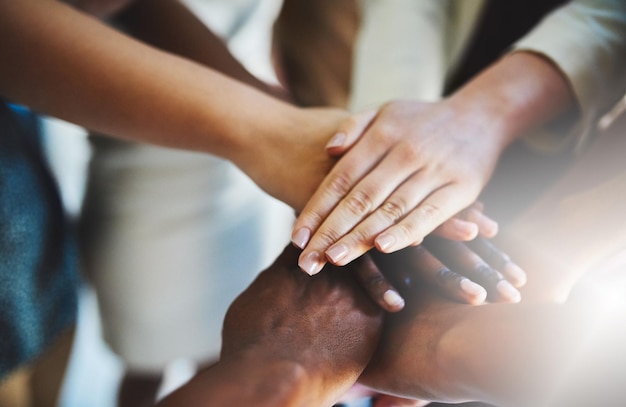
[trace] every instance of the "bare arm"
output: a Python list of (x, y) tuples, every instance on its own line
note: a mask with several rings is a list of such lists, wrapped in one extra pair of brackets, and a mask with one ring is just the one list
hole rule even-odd
[(70, 6), (51, 0), (26, 0), (0, 3), (0, 51), (3, 61), (0, 67), (0, 94), (14, 101), (106, 134), (173, 147), (212, 153), (233, 161), (266, 191), (296, 208), (301, 207), (334, 162), (323, 153), (323, 143), (344, 116), (341, 112), (316, 110), (304, 111), (281, 102), (212, 70), (185, 59), (153, 48), (123, 35)]
[(379, 390), (403, 396), (450, 402), (477, 400), (496, 405), (519, 406), (536, 404), (545, 405), (593, 405), (597, 400), (610, 401), (610, 405), (622, 405), (625, 396), (618, 380), (612, 379), (624, 376), (626, 353), (622, 350), (626, 332), (621, 323), (626, 314), (623, 300), (620, 309), (613, 304), (593, 302), (569, 303), (564, 305), (548, 304), (489, 305), (471, 308), (434, 299), (419, 301), (419, 310), (413, 307), (412, 315), (393, 315), (387, 325), (388, 329), (376, 355), (361, 380)]
[(369, 360), (376, 346), (382, 324), (382, 312), (365, 294), (352, 275), (358, 268), (369, 267), (366, 259), (359, 260), (348, 270), (334, 270), (316, 278), (305, 276), (297, 268), (297, 250), (290, 245), (269, 269), (264, 271), (230, 307), (224, 322), (222, 350), (219, 363), (213, 368), (201, 373), (187, 385), (165, 400), (162, 406), (320, 406), (331, 406), (355, 382)]

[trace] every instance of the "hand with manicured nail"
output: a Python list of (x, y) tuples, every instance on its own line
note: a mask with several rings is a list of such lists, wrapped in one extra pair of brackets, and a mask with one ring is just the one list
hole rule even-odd
[[(502, 59), (476, 76), (451, 96), (434, 103), (415, 101), (391, 101), (375, 111), (355, 115), (342, 126), (326, 147), (331, 154), (343, 154), (302, 211), (294, 226), (293, 242), (304, 249), (300, 261), (302, 268), (310, 274), (318, 272), (327, 259), (337, 265), (345, 265), (371, 248), (387, 253), (418, 244), (431, 232), (475, 201), (488, 181), (503, 150), (513, 141), (571, 109), (573, 100), (568, 83), (550, 61), (533, 53), (519, 52)], [(476, 235), (476, 229), (465, 224), (464, 236)], [(464, 227), (458, 219), (452, 223)]]
[(426, 283), (447, 298), (460, 302), (475, 305), (481, 304), (485, 301), (517, 303), (522, 299), (518, 289), (526, 283), (526, 273), (506, 255), (488, 240), (478, 237), (471, 243), (452, 241), (430, 235), (422, 245), (405, 249), (391, 254), (383, 254), (372, 252), (372, 256), (380, 269), (384, 271), (388, 281), (396, 287), (403, 296), (411, 295), (412, 290)]

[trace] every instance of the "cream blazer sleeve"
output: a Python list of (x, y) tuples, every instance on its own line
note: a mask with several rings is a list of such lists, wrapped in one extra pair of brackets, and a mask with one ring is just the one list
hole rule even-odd
[(599, 117), (609, 109), (626, 91), (626, 0), (574, 0), (545, 17), (531, 32), (515, 44), (512, 51), (529, 51), (538, 53), (550, 59), (564, 74), (568, 79), (578, 102), (580, 113), (576, 124), (572, 127), (571, 120), (568, 128), (548, 129), (529, 136), (527, 140), (536, 147), (544, 150), (559, 149), (573, 144), (579, 148), (586, 143)]

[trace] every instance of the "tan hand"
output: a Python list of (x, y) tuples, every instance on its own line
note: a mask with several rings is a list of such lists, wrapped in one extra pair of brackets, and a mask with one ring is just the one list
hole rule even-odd
[(500, 152), (500, 146), (491, 134), (496, 130), (463, 111), (464, 107), (447, 101), (431, 104), (399, 100), (385, 105), (355, 144), (339, 161), (310, 200), (294, 226), (294, 241), (305, 246), (299, 264), (309, 275), (318, 272), (328, 258), (333, 264), (344, 265), (374, 246), (386, 253), (420, 243), (425, 236), (474, 201), (491, 174)]

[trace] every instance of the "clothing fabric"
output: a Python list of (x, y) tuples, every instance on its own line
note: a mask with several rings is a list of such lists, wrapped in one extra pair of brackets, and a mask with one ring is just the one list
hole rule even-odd
[(59, 334), (75, 323), (77, 308), (77, 261), (74, 237), (65, 219), (57, 188), (48, 170), (39, 144), (37, 119), (29, 111), (17, 107), (9, 108), (8, 104), (0, 100), (0, 381), (12, 371), (39, 356)]
[[(405, 98), (432, 101), (442, 97), (458, 70), (476, 29), (489, 6), (498, 0), (394, 0), (390, 1), (360, 0), (363, 23), (356, 47), (350, 106), (356, 110), (378, 105), (392, 99)], [(538, 53), (553, 61), (569, 79), (580, 107), (578, 123), (567, 123), (574, 131), (564, 131), (562, 126), (555, 131), (542, 132), (529, 136), (528, 141), (538, 148), (553, 149), (585, 144), (592, 126), (601, 114), (623, 94), (626, 88), (626, 75), (620, 69), (626, 62), (626, 2), (618, 0), (574, 0), (550, 12), (535, 27), (512, 42), (499, 55), (524, 50)], [(522, 12), (527, 13), (546, 5), (540, 1), (519, 2)], [(501, 2), (503, 7), (516, 7), (508, 2)]]
[(147, 373), (160, 371), (178, 357), (200, 362), (216, 359), (221, 347), (221, 325), (227, 308), (262, 268), (266, 255), (266, 239), (273, 239), (266, 223), (269, 215), (261, 192), (228, 162), (205, 154), (177, 151), (159, 147), (135, 144), (101, 137), (91, 137), (94, 154), (90, 165), (89, 184), (83, 210), (82, 237), (85, 271), (97, 294), (104, 336), (111, 348), (122, 358), (130, 370)]
[[(289, 228), (294, 212), (266, 195), (231, 163), (213, 156), (94, 136), (90, 139), (93, 153), (89, 169), (88, 186), (83, 209), (81, 230), (85, 271), (96, 292), (106, 342), (131, 371), (151, 374), (160, 372), (172, 361), (182, 357), (198, 363), (217, 359), (221, 346), (221, 327), (226, 310), (238, 294), (246, 288), (259, 271), (271, 262), (289, 240)], [(219, 34), (241, 41), (250, 25), (259, 23), (253, 18), (264, 11), (259, 0), (244, 0), (232, 2), (214, 0), (203, 2), (186, 1), (203, 17), (207, 15)], [(258, 38), (262, 25), (250, 32)], [(212, 19), (220, 15), (219, 25)]]

